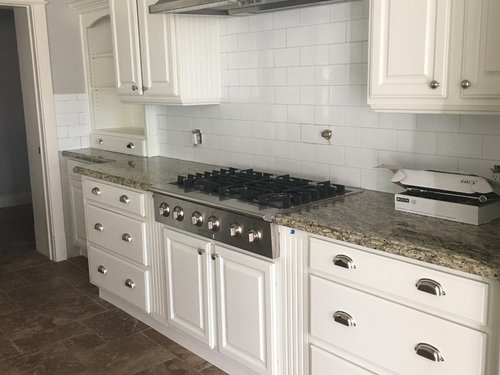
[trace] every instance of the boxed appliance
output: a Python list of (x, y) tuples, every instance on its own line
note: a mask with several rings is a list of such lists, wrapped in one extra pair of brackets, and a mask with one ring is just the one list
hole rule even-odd
[(391, 181), (404, 187), (407, 191), (395, 195), (395, 210), (408, 212), (476, 225), (484, 224), (500, 217), (500, 186), (498, 182), (474, 175), (462, 173), (426, 170), (397, 169)]

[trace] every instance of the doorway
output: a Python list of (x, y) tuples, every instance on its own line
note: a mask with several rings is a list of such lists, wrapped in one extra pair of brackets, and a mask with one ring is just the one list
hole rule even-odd
[[(49, 53), (45, 8), (44, 2), (37, 0), (0, 0), (0, 8), (8, 8), (13, 11), (18, 54), (25, 128), (25, 137), (29, 168), (29, 176), (33, 209), (36, 250), (54, 261), (66, 260), (67, 256), (66, 242), (64, 228), (61, 187), (53, 95)], [(9, 164), (16, 164), (15, 160)]]

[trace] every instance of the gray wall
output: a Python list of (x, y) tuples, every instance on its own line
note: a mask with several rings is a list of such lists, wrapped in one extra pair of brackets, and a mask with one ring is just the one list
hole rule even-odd
[(0, 9), (0, 49), (1, 53), (0, 64), (0, 178), (0, 196), (19, 193), (30, 192), (29, 167), (27, 154), (26, 137), (21, 87), (13, 10)]
[(55, 94), (77, 94), (85, 92), (84, 73), (79, 24), (79, 19), (77, 13), (67, 5), (65, 0), (49, 0), (46, 8), (52, 71), (52, 77)]

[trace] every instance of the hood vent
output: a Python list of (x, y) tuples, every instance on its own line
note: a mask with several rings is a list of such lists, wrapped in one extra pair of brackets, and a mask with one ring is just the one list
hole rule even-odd
[(310, 5), (336, 3), (342, 2), (353, 1), (354, 0), (222, 0), (159, 0), (157, 3), (149, 7), (150, 13), (168, 13), (191, 14), (214, 15), (226, 16), (252, 14), (262, 12), (266, 12), (295, 7), (301, 7)]

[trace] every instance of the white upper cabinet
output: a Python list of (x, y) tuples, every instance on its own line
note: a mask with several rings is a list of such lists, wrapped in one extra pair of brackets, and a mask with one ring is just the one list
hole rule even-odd
[(181, 16), (149, 13), (149, 5), (154, 4), (157, 0), (110, 0), (110, 4), (116, 72), (116, 84), (118, 94), (123, 101), (166, 104), (210, 104), (219, 103), (221, 94), (220, 83), (220, 56), (218, 18), (214, 17)]
[(500, 1), (488, 0), (468, 0), (465, 4), (465, 36), (464, 41), (462, 74), (461, 78), (462, 96), (465, 98), (500, 98)]
[(442, 98), (446, 96), (446, 89), (447, 63), (449, 44), (449, 23), (451, 6), (450, 1), (423, 0), (400, 1), (383, 0), (373, 2), (372, 13), (372, 43), (371, 47), (373, 52), (371, 63), (371, 95), (387, 97), (415, 97), (424, 96)]
[(375, 110), (393, 112), (500, 114), (500, 23), (495, 21), (500, 15), (500, 3), (494, 0), (372, 0), (370, 14), (370, 56), (368, 102)]

